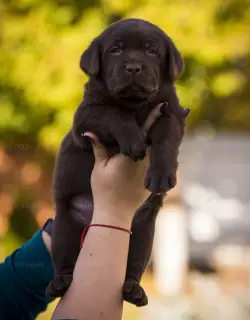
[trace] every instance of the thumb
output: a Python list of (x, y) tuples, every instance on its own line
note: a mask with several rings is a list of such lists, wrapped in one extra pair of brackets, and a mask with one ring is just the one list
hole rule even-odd
[(86, 132), (85, 134), (84, 132), (84, 136), (89, 138), (90, 141), (92, 145), (95, 158), (95, 162), (100, 162), (108, 159), (109, 158), (107, 153), (104, 147), (100, 142), (97, 136), (94, 134), (90, 132)]

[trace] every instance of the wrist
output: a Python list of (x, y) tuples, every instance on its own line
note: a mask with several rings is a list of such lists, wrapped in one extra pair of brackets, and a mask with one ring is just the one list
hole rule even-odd
[(49, 234), (43, 230), (42, 231), (42, 238), (45, 246), (51, 255), (51, 238)]
[(94, 224), (94, 223), (99, 224), (107, 224), (119, 227), (122, 227), (130, 230), (131, 228), (133, 216), (129, 215), (127, 212), (123, 211), (112, 210), (106, 211), (98, 209), (94, 209), (93, 217), (91, 223)]
[(45, 246), (51, 255), (51, 239), (53, 224), (53, 220), (54, 219), (50, 218), (45, 223), (42, 228), (42, 238)]

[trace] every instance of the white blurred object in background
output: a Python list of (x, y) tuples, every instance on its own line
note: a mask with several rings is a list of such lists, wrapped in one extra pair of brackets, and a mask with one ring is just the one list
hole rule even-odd
[(178, 295), (182, 292), (185, 280), (187, 268), (188, 252), (187, 229), (187, 218), (185, 212), (178, 206), (165, 206), (160, 210), (156, 223), (156, 228), (154, 242), (154, 248), (153, 255), (155, 271), (154, 274), (157, 287), (160, 293), (166, 296), (174, 296)]

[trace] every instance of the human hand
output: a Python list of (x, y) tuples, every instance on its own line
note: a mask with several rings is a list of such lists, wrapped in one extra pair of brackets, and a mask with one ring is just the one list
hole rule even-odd
[[(90, 138), (92, 142), (95, 159), (95, 163), (91, 177), (91, 182), (94, 204), (94, 219), (97, 218), (99, 223), (107, 218), (106, 216), (112, 217), (127, 221), (131, 221), (135, 212), (149, 196), (149, 191), (145, 189), (144, 184), (145, 177), (149, 166), (149, 154), (147, 151), (147, 155), (144, 160), (135, 162), (121, 154), (109, 157), (104, 147), (99, 141), (97, 137), (92, 132), (86, 132), (84, 135)], [(152, 110), (142, 128), (145, 137), (154, 123), (162, 113), (160, 110), (163, 104), (159, 104)]]

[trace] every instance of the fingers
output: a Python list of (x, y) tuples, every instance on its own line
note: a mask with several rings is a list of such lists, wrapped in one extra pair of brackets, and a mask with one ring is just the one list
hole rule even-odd
[(100, 142), (97, 136), (94, 134), (90, 132), (86, 132), (85, 134), (84, 132), (84, 136), (89, 138), (92, 145), (95, 158), (95, 160), (96, 162), (107, 161), (109, 157), (104, 147)]
[(184, 118), (185, 118), (189, 115), (190, 111), (189, 107), (188, 109), (187, 107), (184, 111)]
[(163, 108), (164, 103), (159, 103), (161, 104), (156, 105), (156, 107), (151, 111), (142, 127), (142, 131), (146, 137), (150, 129), (156, 120), (162, 115), (161, 108), (162, 106)]

